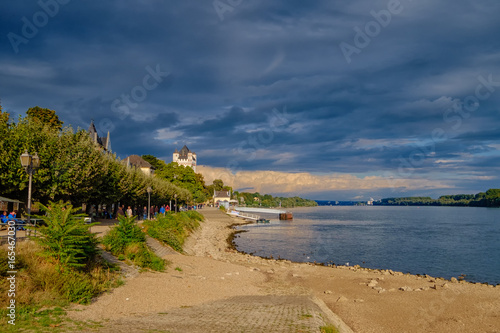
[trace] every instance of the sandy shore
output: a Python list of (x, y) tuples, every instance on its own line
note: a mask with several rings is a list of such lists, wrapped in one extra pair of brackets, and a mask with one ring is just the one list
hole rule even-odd
[(218, 211), (207, 209), (201, 212), (207, 217), (201, 229), (192, 235), (185, 246), (188, 255), (165, 255), (173, 263), (165, 273), (143, 273), (127, 278), (125, 285), (101, 297), (90, 306), (75, 306), (70, 315), (73, 319), (103, 321), (123, 318), (133, 315), (145, 315), (182, 307), (186, 307), (235, 296), (256, 295), (313, 295), (324, 301), (328, 307), (356, 332), (500, 332), (500, 287), (447, 281), (439, 278), (413, 276), (391, 271), (376, 271), (353, 267), (326, 267), (280, 260), (268, 260), (240, 253), (228, 247), (227, 239), (234, 231), (228, 226), (244, 223), (239, 219), (227, 216)]

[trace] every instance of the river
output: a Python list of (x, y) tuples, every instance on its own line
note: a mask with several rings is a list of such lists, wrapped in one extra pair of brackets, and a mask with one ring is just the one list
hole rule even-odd
[(265, 257), (281, 258), (299, 262), (313, 262), (343, 265), (347, 264), (376, 269), (388, 269), (416, 274), (428, 274), (432, 276), (445, 278), (458, 277), (463, 274), (467, 281), (500, 284), (500, 209), (490, 208), (455, 207), (404, 207), (382, 206), (331, 206), (327, 207), (296, 208), (291, 210), (294, 215), (294, 221), (281, 221), (272, 219), (270, 224), (250, 224), (237, 228), (248, 232), (238, 233), (235, 239), (235, 244), (239, 250)]

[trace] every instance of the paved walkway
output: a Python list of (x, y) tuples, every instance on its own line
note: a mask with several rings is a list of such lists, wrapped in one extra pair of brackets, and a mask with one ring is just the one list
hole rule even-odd
[(326, 317), (322, 310), (312, 299), (305, 296), (239, 296), (225, 300), (208, 303), (197, 306), (172, 310), (166, 313), (161, 313), (144, 316), (130, 317), (108, 322), (99, 332), (163, 332), (218, 333), (253, 332), (259, 333), (278, 332), (319, 332), (321, 326), (325, 325)]

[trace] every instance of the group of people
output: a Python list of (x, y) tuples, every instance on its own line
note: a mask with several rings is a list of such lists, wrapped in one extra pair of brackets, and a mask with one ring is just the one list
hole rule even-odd
[(17, 215), (17, 212), (13, 210), (9, 214), (7, 211), (3, 211), (3, 212), (0, 216), (0, 221), (2, 225), (7, 225), (8, 222), (13, 220), (14, 221), (18, 224), (17, 229), (18, 230), (25, 230), (24, 227), (18, 225), (20, 224), (24, 224), (24, 222), (23, 221), (19, 221), (16, 219)]
[[(170, 211), (170, 207), (167, 203), (167, 205), (157, 206), (153, 206), (153, 204), (150, 208), (150, 218), (155, 218), (160, 214), (164, 215)], [(146, 220), (148, 216), (148, 213), (147, 206), (144, 206), (143, 211), (143, 219)]]
[(16, 212), (14, 211), (7, 213), (7, 211), (3, 211), (3, 212), (0, 216), (0, 220), (2, 224), (6, 224), (9, 220), (15, 220), (16, 216)]
[[(117, 217), (120, 216), (125, 216), (130, 217), (136, 215), (143, 218), (145, 221), (148, 217), (148, 211), (147, 206), (144, 206), (143, 210), (142, 215), (140, 215), (138, 210), (133, 211), (135, 210), (130, 206), (128, 206), (126, 210), (124, 205), (123, 205), (118, 208), (117, 213)], [(157, 206), (151, 206), (150, 209), (150, 218), (154, 218), (158, 216), (158, 214), (160, 214), (164, 215), (168, 212), (170, 211), (170, 207), (167, 203), (167, 205)]]

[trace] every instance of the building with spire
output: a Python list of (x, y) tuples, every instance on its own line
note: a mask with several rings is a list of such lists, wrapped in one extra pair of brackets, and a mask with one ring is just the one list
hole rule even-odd
[(176, 148), (173, 154), (173, 162), (175, 162), (179, 164), (180, 165), (187, 166), (191, 167), (196, 173), (197, 157), (197, 156), (195, 152), (190, 151), (188, 147), (185, 144), (179, 152)]
[(92, 118), (88, 131), (89, 135), (91, 139), (98, 147), (106, 152), (112, 153), (111, 152), (111, 148), (110, 133), (108, 130), (107, 137), (99, 137), (94, 122)]

